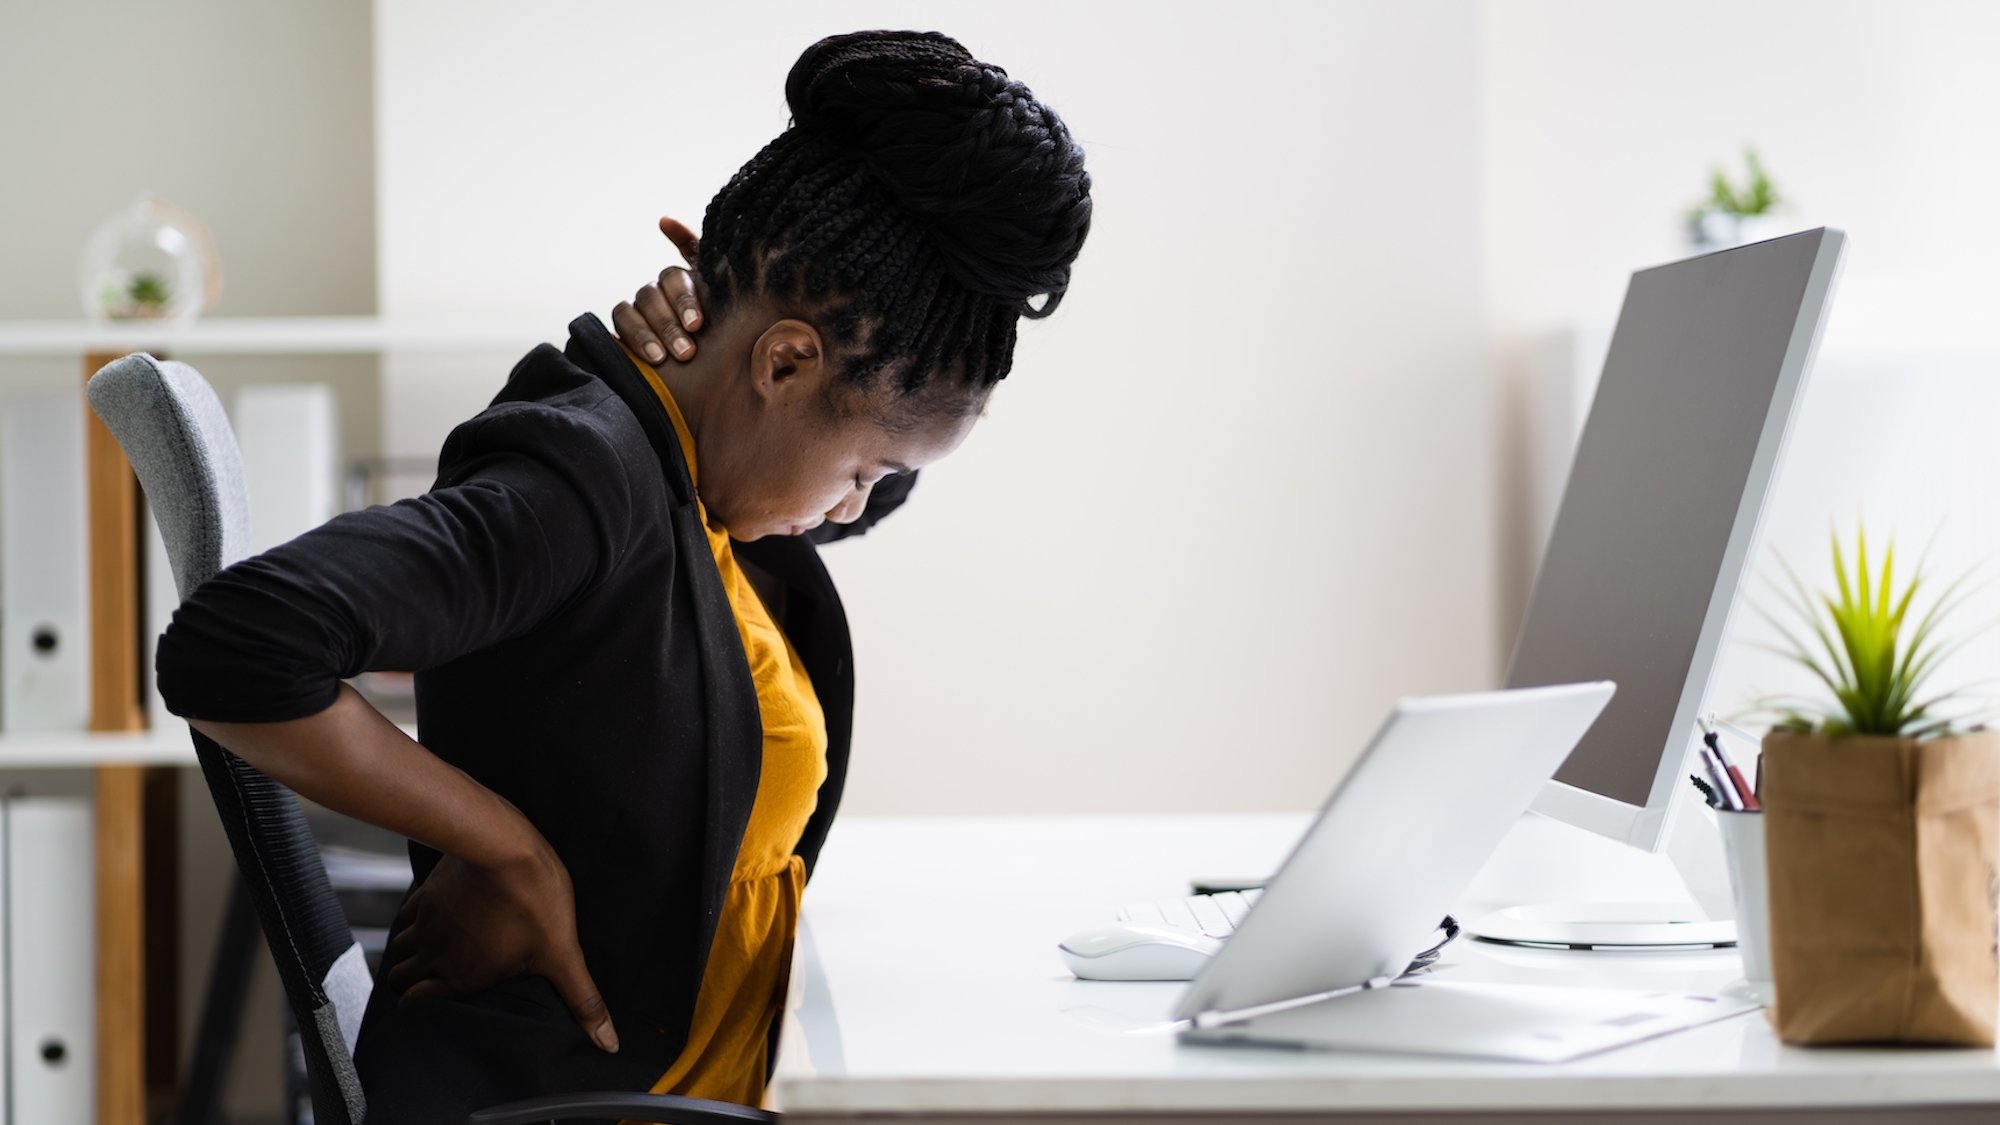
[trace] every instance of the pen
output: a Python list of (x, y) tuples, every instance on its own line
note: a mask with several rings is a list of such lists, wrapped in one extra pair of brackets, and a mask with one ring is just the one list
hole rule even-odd
[(1712, 751), (1725, 772), (1725, 776), (1738, 795), (1744, 811), (1761, 812), (1761, 804), (1743, 772), (1731, 759), (1722, 745), (1718, 730), (1707, 719), (1698, 718), (1698, 723), (1703, 732), (1703, 741)]
[(1746, 811), (1741, 797), (1713, 749), (1705, 744), (1699, 748), (1704, 770), (1708, 775), (1711, 783), (1722, 799), (1720, 807), (1728, 811)]

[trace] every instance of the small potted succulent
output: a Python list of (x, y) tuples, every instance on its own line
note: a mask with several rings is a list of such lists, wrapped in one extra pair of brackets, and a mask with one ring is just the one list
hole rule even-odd
[(185, 212), (150, 195), (142, 195), (133, 205), (102, 223), (87, 241), (78, 278), (86, 314), (96, 320), (157, 320), (177, 324), (191, 323), (204, 309), (212, 307), (221, 292), (221, 273), (211, 241), (202, 226)]
[(1696, 252), (1717, 250), (1774, 237), (1784, 232), (1775, 212), (1782, 202), (1754, 149), (1745, 149), (1747, 176), (1740, 189), (1720, 167), (1712, 171), (1709, 196), (1688, 212), (1687, 227), (1690, 244)]
[(1871, 561), (1865, 530), (1859, 530), (1850, 561), (1837, 535), (1832, 539), (1833, 589), (1813, 590), (1786, 565), (1783, 613), (1762, 611), (1784, 640), (1777, 648), (1811, 673), (1821, 691), (1770, 701), (1779, 719), (1764, 740), (1759, 772), (1769, 892), (1771, 960), (1777, 997), (1770, 1016), (1782, 1039), (1801, 1044), (1880, 1042), (1993, 1045), (2000, 986), (1995, 898), (2000, 878), (2000, 738), (1969, 710), (1966, 690), (1933, 690), (1932, 681), (1946, 657), (1973, 636), (1962, 623), (1973, 590), (1967, 574), (1934, 588), (1922, 564), (1899, 586), (1893, 543)]

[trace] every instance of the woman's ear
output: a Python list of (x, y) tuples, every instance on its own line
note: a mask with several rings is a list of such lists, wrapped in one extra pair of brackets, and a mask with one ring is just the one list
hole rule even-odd
[(831, 373), (822, 339), (817, 329), (801, 320), (787, 318), (773, 323), (754, 342), (751, 358), (752, 385), (760, 398), (773, 399), (802, 392), (816, 394)]

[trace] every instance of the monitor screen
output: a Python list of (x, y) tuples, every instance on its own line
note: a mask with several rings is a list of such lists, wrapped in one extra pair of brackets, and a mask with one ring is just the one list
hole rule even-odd
[(1556, 774), (1556, 780), (1624, 804), (1646, 806), (1665, 755), (1684, 755), (1749, 543), (1819, 325), (1842, 235), (1818, 230), (1643, 270), (1633, 275), (1510, 665), (1507, 687), (1606, 679), (1617, 682), (1617, 695)]

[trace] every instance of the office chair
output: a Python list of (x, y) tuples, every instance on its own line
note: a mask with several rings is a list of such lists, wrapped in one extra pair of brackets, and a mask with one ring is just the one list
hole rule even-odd
[[(317, 846), (295, 795), (197, 731), (193, 745), (302, 1038), (315, 1125), (365, 1125), (367, 1106), (351, 1056), (373, 979), (328, 880)], [(190, 366), (135, 352), (104, 367), (88, 382), (88, 400), (131, 461), (162, 533), (178, 590), (184, 598), (204, 581), (248, 553), (249, 505), (239, 449), (218, 398), (207, 382)], [(716, 1122), (774, 1122), (776, 1115), (730, 1103), (636, 1092), (557, 1094), (477, 1111), (469, 1125), (514, 1125), (596, 1118), (628, 1118), (669, 1125), (709, 1125)]]

